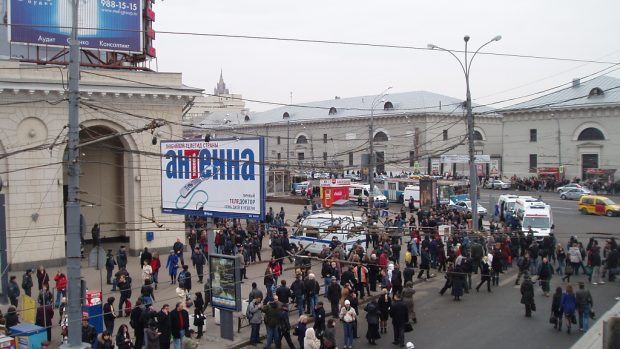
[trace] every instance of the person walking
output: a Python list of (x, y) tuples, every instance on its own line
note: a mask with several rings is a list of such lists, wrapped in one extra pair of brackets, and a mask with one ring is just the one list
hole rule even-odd
[(476, 286), (476, 291), (479, 292), (480, 287), (486, 282), (487, 286), (487, 290), (488, 292), (492, 292), (490, 282), (491, 284), (491, 270), (490, 266), (488, 262), (488, 257), (484, 256), (480, 265), (481, 275), (481, 279), (480, 283)]
[(116, 317), (116, 313), (114, 309), (113, 304), (115, 302), (115, 298), (113, 297), (108, 297), (107, 301), (103, 306), (103, 317), (105, 328), (111, 335), (114, 331), (114, 324)]
[(575, 316), (576, 304), (576, 297), (573, 291), (572, 285), (568, 284), (565, 289), (565, 293), (562, 295), (561, 304), (561, 308), (564, 314), (565, 319), (567, 324), (567, 333), (570, 334), (571, 332), (571, 327)]
[(206, 318), (204, 314), (205, 303), (201, 291), (195, 293), (194, 306), (194, 324), (197, 328), (197, 339), (200, 339), (203, 335), (203, 328), (205, 324), (205, 320)]
[(307, 328), (307, 323), (308, 319), (306, 315), (301, 315), (297, 324), (295, 328), (295, 332), (298, 338), (299, 347), (300, 349), (304, 349), (304, 344), (305, 334), (308, 327)]
[(178, 256), (174, 253), (174, 250), (170, 250), (169, 257), (168, 255), (166, 266), (171, 281), (170, 284), (175, 284), (176, 280), (177, 273), (179, 260)]
[(288, 303), (284, 303), (281, 305), (282, 309), (280, 313), (280, 317), (278, 326), (279, 336), (278, 341), (276, 347), (278, 348), (282, 348), (282, 339), (285, 339), (290, 349), (295, 349), (295, 345), (293, 343), (290, 332), (291, 328), (289, 317), (289, 307)]
[(118, 308), (118, 317), (123, 317), (123, 311), (125, 308), (125, 303), (130, 300), (132, 294), (131, 281), (131, 277), (127, 276), (121, 275), (118, 282), (118, 286), (120, 293), (120, 298)]
[(265, 349), (270, 349), (272, 342), (276, 344), (276, 348), (278, 348), (277, 343), (279, 343), (279, 339), (278, 326), (280, 319), (280, 314), (281, 310), (278, 300), (273, 299), (264, 306), (261, 310), (265, 315), (265, 320), (266, 332), (267, 330)]
[(406, 283), (405, 287), (401, 293), (401, 297), (404, 303), (407, 307), (408, 313), (408, 318), (407, 316), (408, 321), (412, 321), (417, 324), (417, 319), (415, 314), (413, 297), (416, 292), (413, 288), (413, 282), (410, 281)]
[(170, 309), (169, 304), (164, 304), (157, 315), (158, 332), (162, 333), (159, 338), (160, 348), (163, 349), (169, 349), (171, 344), (171, 334), (170, 313)]
[(368, 303), (364, 309), (366, 312), (366, 318), (368, 327), (366, 337), (369, 343), (376, 346), (376, 340), (381, 338), (379, 331), (379, 308), (376, 300), (373, 300), (369, 303)]
[(331, 314), (333, 318), (337, 318), (339, 314), (339, 302), (342, 295), (342, 290), (340, 285), (339, 285), (335, 276), (331, 276), (331, 283), (327, 289), (327, 293), (326, 295), (331, 305)]
[(175, 349), (182, 349), (181, 345), (183, 337), (189, 333), (189, 316), (188, 312), (184, 308), (183, 302), (177, 302), (174, 310), (170, 311), (170, 325), (172, 340)]
[(339, 318), (343, 322), (344, 344), (344, 349), (351, 349), (353, 344), (353, 336), (354, 338), (353, 329), (353, 325), (357, 318), (357, 314), (354, 308), (351, 307), (351, 303), (348, 299), (344, 301), (344, 306), (340, 309), (340, 313)]
[(206, 259), (204, 255), (200, 249), (201, 248), (197, 246), (194, 250), (191, 256), (192, 263), (195, 268), (196, 268), (196, 272), (198, 276), (198, 283), (203, 283), (204, 266), (206, 263)]
[(525, 307), (525, 317), (531, 317), (533, 311), (535, 311), (534, 292), (533, 284), (529, 275), (526, 275), (523, 282), (520, 287), (521, 297), (521, 302)]
[(553, 268), (548, 261), (547, 257), (544, 257), (538, 271), (538, 279), (541, 285), (543, 292), (544, 296), (549, 297), (550, 287), (550, 283), (552, 276), (553, 272)]
[(601, 273), (601, 264), (602, 266), (601, 249), (598, 244), (597, 240), (593, 240), (593, 242), (588, 260), (592, 268), (592, 272), (589, 276), (588, 280), (594, 285), (606, 283), (602, 280)]
[(58, 308), (60, 304), (60, 300), (64, 297), (66, 297), (67, 278), (65, 274), (59, 271), (58, 271), (54, 278), (56, 291), (55, 308)]
[(394, 294), (394, 301), (390, 309), (390, 317), (392, 318), (392, 322), (394, 333), (394, 340), (392, 344), (403, 346), (405, 344), (404, 340), (405, 326), (409, 322), (408, 315), (408, 311), (406, 306), (401, 299), (400, 294)]
[(561, 302), (562, 302), (562, 287), (557, 287), (555, 292), (553, 296), (551, 310), (551, 317), (555, 318), (554, 328), (561, 332), (562, 328), (562, 315), (563, 315)]
[(112, 285), (112, 278), (113, 272), (117, 263), (111, 249), (108, 249), (106, 255), (105, 267), (106, 269), (106, 282), (108, 285)]
[(152, 255), (151, 263), (152, 275), (152, 280), (154, 285), (154, 289), (157, 290), (158, 288), (158, 277), (159, 271), (161, 267), (161, 263), (158, 252), (154, 252)]
[(575, 296), (578, 314), (578, 319), (579, 329), (581, 332), (585, 332), (589, 330), (589, 325), (590, 311), (593, 306), (593, 300), (589, 290), (585, 289), (585, 285), (583, 282), (579, 282), (579, 288), (577, 291)]
[(378, 304), (380, 323), (380, 333), (387, 333), (387, 321), (390, 315), (389, 310), (392, 304), (392, 300), (388, 293), (388, 290), (384, 288), (381, 295), (378, 300)]
[(320, 349), (321, 345), (321, 341), (316, 337), (315, 330), (312, 328), (307, 328), (304, 337), (303, 348), (306, 349)]
[(262, 294), (257, 294), (254, 298), (250, 300), (247, 310), (246, 315), (248, 318), (251, 328), (250, 345), (256, 345), (263, 342), (260, 341), (260, 327), (263, 321), (263, 317), (262, 306), (263, 308), (262, 299)]

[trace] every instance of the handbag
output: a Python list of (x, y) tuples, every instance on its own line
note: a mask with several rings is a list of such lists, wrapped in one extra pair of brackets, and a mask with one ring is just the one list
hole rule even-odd
[(549, 323), (552, 324), (557, 325), (557, 317), (552, 313), (554, 312), (552, 312), (549, 319)]
[(536, 310), (536, 305), (533, 301), (531, 305), (531, 310), (535, 312)]
[(413, 327), (410, 322), (407, 322), (405, 325), (404, 332), (411, 332), (413, 331)]
[(572, 275), (574, 271), (572, 265), (571, 266), (570, 264), (565, 267), (565, 275)]
[(577, 324), (577, 319), (575, 314), (572, 314), (571, 317), (571, 323), (573, 324)]
[(592, 310), (589, 311), (589, 316), (591, 319), (595, 319), (596, 315), (595, 317), (595, 312)]

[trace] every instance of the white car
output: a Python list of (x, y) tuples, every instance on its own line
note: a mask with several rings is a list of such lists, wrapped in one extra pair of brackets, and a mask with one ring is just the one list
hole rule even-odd
[(576, 188), (564, 191), (560, 194), (560, 198), (563, 200), (579, 200), (581, 196), (586, 195), (590, 195), (593, 193), (589, 190), (584, 188)]
[(511, 185), (511, 184), (498, 179), (491, 179), (484, 184), (484, 188), (491, 189), (498, 189), (505, 190), (510, 189)]
[(558, 187), (556, 190), (557, 193), (561, 193), (572, 189), (579, 189), (583, 187), (580, 184), (576, 183), (571, 183), (564, 186)]
[[(458, 201), (454, 203), (453, 203), (449, 206), (451, 209), (455, 209), (462, 212), (466, 212), (468, 213), (473, 211), (471, 210), (472, 206), (471, 201), (467, 200), (469, 201)], [(478, 203), (478, 214), (481, 216), (485, 216), (487, 213), (487, 209), (482, 206)]]

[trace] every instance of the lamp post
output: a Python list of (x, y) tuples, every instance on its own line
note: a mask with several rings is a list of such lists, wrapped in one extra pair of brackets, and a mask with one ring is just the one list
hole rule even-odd
[(477, 182), (477, 174), (475, 161), (474, 136), (474, 120), (472, 111), (470, 87), (469, 79), (470, 75), (471, 65), (477, 53), (484, 47), (492, 42), (501, 40), (502, 36), (498, 35), (482, 45), (476, 50), (468, 61), (468, 42), (470, 38), (467, 34), (464, 38), (465, 45), (464, 56), (464, 63), (451, 51), (432, 44), (428, 44), (428, 48), (432, 50), (436, 49), (447, 52), (453, 56), (459, 63), (465, 76), (466, 86), (467, 129), (468, 133), (469, 172), (470, 188), (470, 196), (472, 211), (473, 230), (477, 232), (479, 228), (478, 223)]
[(392, 87), (390, 86), (384, 90), (373, 99), (371, 106), (371, 111), (369, 127), (369, 149), (370, 155), (369, 162), (370, 160), (369, 173), (369, 195), (368, 204), (370, 210), (373, 206), (372, 199), (372, 195), (374, 188), (374, 172), (376, 164), (375, 165), (374, 142), (374, 109), (379, 101), (380, 102), (387, 94), (387, 93)]

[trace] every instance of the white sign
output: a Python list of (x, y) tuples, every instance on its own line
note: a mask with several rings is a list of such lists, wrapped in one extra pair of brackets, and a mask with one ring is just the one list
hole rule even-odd
[[(469, 163), (469, 156), (467, 155), (456, 154), (453, 154), (449, 155), (441, 155), (441, 162), (444, 163)], [(490, 155), (474, 155), (475, 163), (490, 163)]]
[(321, 180), (320, 181), (320, 186), (350, 186), (351, 184), (351, 180), (349, 179), (323, 179)]
[(490, 171), (490, 175), (493, 176), (499, 176), (499, 159), (493, 159), (491, 160)]
[(167, 213), (229, 218), (264, 219), (265, 189), (264, 142), (263, 138), (251, 139), (221, 139), (208, 142), (194, 141), (161, 141), (161, 167), (162, 173), (161, 182), (162, 212)]
[(432, 158), (431, 161), (431, 175), (440, 175), (440, 168), (441, 164), (440, 159), (436, 158)]

